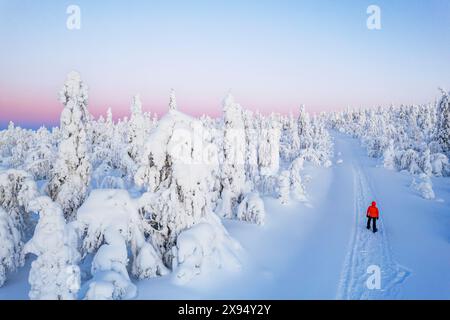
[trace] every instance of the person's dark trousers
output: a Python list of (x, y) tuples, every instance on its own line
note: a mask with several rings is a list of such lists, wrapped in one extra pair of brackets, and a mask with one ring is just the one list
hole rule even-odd
[(372, 219), (373, 223), (372, 221), (373, 228), (373, 232), (377, 232), (376, 221), (377, 219), (376, 218), (368, 217), (367, 225), (367, 229), (370, 229), (370, 223)]

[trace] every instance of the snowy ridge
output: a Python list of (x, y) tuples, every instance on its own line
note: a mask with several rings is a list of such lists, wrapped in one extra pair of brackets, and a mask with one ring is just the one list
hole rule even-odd
[[(382, 218), (378, 220), (379, 225), (378, 227), (379, 231), (375, 234), (365, 228), (365, 204), (376, 198), (372, 189), (369, 184), (365, 175), (359, 166), (356, 163), (353, 169), (354, 187), (354, 194), (355, 200), (354, 204), (355, 222), (353, 233), (344, 265), (338, 290), (337, 299), (354, 300), (364, 300), (387, 299), (398, 298), (401, 293), (401, 285), (410, 274), (408, 270), (396, 262), (393, 257), (385, 227), (384, 227)], [(365, 283), (371, 274), (367, 273), (367, 268), (372, 265), (379, 266), (381, 271), (381, 289), (369, 289)]]

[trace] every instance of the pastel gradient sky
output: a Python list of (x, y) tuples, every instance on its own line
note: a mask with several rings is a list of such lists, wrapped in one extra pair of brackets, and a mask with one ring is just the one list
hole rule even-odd
[[(0, 124), (3, 128), (10, 119), (23, 126), (57, 125), (62, 108), (56, 98), (67, 73), (72, 70), (78, 70), (90, 89), (90, 111), (97, 116), (111, 107), (116, 118), (128, 114), (132, 95), (140, 92), (145, 111), (165, 113), (170, 89), (175, 88), (180, 109), (195, 116), (205, 113), (215, 116), (221, 114), (221, 101), (229, 89), (244, 107), (265, 112), (295, 112), (300, 104), (305, 104), (311, 112), (352, 107), (410, 103), (426, 103), (434, 100), (439, 86), (450, 89), (450, 1), (446, 0), (313, 0), (208, 0), (114, 1), (70, 0), (0, 0)], [(367, 8), (371, 3), (381, 7), (382, 29), (374, 32), (366, 28)], [(71, 3), (81, 7), (81, 30), (71, 31), (66, 28), (66, 9)]]

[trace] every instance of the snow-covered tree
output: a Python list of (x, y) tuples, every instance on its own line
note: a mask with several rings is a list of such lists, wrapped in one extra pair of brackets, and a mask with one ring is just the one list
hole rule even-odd
[(11, 150), (13, 146), (17, 144), (17, 139), (16, 128), (14, 122), (10, 121), (6, 130), (4, 130), (0, 131), (0, 153), (1, 159), (0, 161), (4, 161), (6, 158), (10, 158), (12, 153)]
[(450, 102), (449, 93), (441, 89), (442, 95), (437, 105), (437, 120), (436, 135), (436, 139), (442, 148), (443, 152), (448, 153), (450, 150)]
[(246, 195), (239, 205), (237, 211), (237, 218), (240, 220), (254, 223), (259, 225), (263, 225), (265, 221), (265, 213), (264, 202), (260, 197), (258, 193), (253, 192)]
[(223, 103), (224, 123), (223, 153), (224, 157), (222, 167), (222, 177), (221, 181), (222, 185), (221, 189), (222, 199), (221, 209), (219, 213), (222, 217), (231, 218), (235, 216), (235, 211), (243, 195), (247, 189), (246, 182), (245, 165), (246, 145), (245, 128), (241, 106), (235, 102), (232, 95), (228, 94)]
[(432, 171), (435, 176), (448, 176), (450, 173), (449, 161), (448, 157), (441, 153), (435, 153), (431, 155), (431, 157)]
[(297, 122), (298, 124), (298, 134), (300, 141), (300, 148), (302, 149), (306, 149), (310, 147), (312, 143), (312, 139), (311, 124), (309, 114), (307, 113), (304, 105), (301, 105)]
[(388, 147), (384, 150), (383, 157), (383, 164), (385, 168), (390, 169), (392, 170), (396, 168), (396, 165), (395, 160), (396, 162), (395, 155), (394, 141), (392, 138), (389, 142)]
[(278, 179), (279, 179), (278, 186), (278, 197), (283, 205), (289, 204), (290, 200), (290, 193), (291, 187), (290, 176), (290, 172), (287, 170), (283, 170), (285, 171), (282, 171)]
[(6, 280), (6, 276), (7, 272), (12, 272), (16, 270), (23, 265), (23, 261), (22, 248), (23, 244), (20, 233), (15, 224), (12, 218), (8, 215), (6, 211), (0, 207), (0, 287), (2, 287)]
[(411, 186), (419, 193), (422, 198), (429, 200), (431, 200), (435, 198), (435, 194), (432, 187), (432, 183), (430, 177), (425, 174), (423, 174), (419, 176), (419, 181), (418, 183), (414, 177)]
[(291, 189), (296, 199), (300, 201), (305, 201), (307, 200), (305, 187), (302, 181), (301, 174), (301, 172), (303, 169), (304, 160), (303, 157), (297, 157), (291, 164), (289, 169), (290, 175), (290, 177)]
[[(159, 255), (157, 253), (151, 242), (147, 242), (144, 235), (145, 228), (144, 223), (138, 212), (138, 208), (126, 190), (94, 190), (79, 209), (77, 213), (77, 219), (74, 223), (82, 241), (82, 255), (84, 258), (87, 254), (94, 253), (105, 244), (107, 229), (113, 235), (119, 232), (127, 249), (126, 251), (131, 253), (131, 271), (133, 275), (139, 279), (164, 275), (167, 271)], [(111, 242), (106, 244), (113, 245)], [(128, 266), (128, 262), (124, 265)]]
[(245, 156), (245, 168), (246, 180), (253, 184), (257, 182), (259, 178), (258, 155), (258, 142), (259, 134), (258, 136), (259, 129), (252, 112), (248, 110), (243, 110), (243, 116), (244, 122), (246, 143)]
[(176, 99), (175, 92), (173, 88), (170, 93), (169, 110), (176, 110), (178, 109)]
[(408, 149), (401, 154), (400, 161), (400, 169), (409, 171), (411, 174), (415, 174), (420, 173), (419, 161), (419, 157), (418, 153), (414, 150), (412, 149)]
[(80, 256), (77, 250), (77, 236), (74, 230), (71, 226), (66, 224), (64, 216), (61, 207), (56, 203), (52, 201), (49, 197), (44, 196), (36, 198), (30, 205), (31, 209), (39, 213), (39, 220), (31, 240), (27, 242), (24, 248), (25, 254), (31, 253), (37, 256), (37, 259), (32, 262), (29, 278), (29, 282), (31, 287), (29, 294), (30, 299), (53, 300), (77, 299), (77, 293), (80, 287), (80, 270), (78, 264)]
[(261, 129), (260, 140), (258, 152), (258, 162), (260, 170), (260, 175), (273, 175), (277, 173), (279, 169), (280, 140), (280, 133), (281, 135), (279, 124), (272, 115), (263, 122)]
[(61, 130), (62, 140), (59, 146), (57, 159), (51, 174), (50, 180), (48, 184), (48, 192), (51, 198), (62, 206), (65, 217), (69, 219), (73, 219), (75, 210), (82, 204), (88, 193), (88, 189), (91, 173), (91, 165), (89, 159), (86, 130), (87, 122), (90, 121), (90, 116), (87, 110), (88, 96), (88, 90), (77, 72), (71, 72), (68, 76), (65, 84), (60, 94), (60, 100), (64, 106), (61, 116)]
[(15, 226), (20, 232), (23, 238), (25, 231), (29, 228), (31, 223), (29, 215), (30, 210), (29, 205), (32, 200), (38, 196), (37, 186), (30, 174), (22, 170), (9, 169), (5, 171), (0, 171), (0, 207), (4, 209), (13, 220)]
[(29, 212), (31, 211), (30, 204), (38, 195), (36, 184), (30, 175), (26, 172), (21, 170), (10, 169), (5, 171), (0, 171), (0, 287), (5, 282), (7, 272), (12, 272), (23, 265), (22, 246), (28, 232), (32, 227), (33, 224), (30, 218)]
[(51, 134), (45, 127), (41, 127), (35, 134), (35, 145), (28, 153), (25, 162), (24, 169), (33, 175), (35, 179), (39, 180), (48, 178), (53, 167), (53, 164), (55, 160), (55, 149), (52, 143)]
[(283, 131), (282, 129), (280, 152), (285, 160), (291, 161), (297, 157), (299, 153), (300, 147), (300, 140), (299, 135), (298, 124), (296, 120), (291, 113), (290, 113), (288, 118), (284, 120)]
[(175, 110), (170, 111), (159, 121), (146, 143), (140, 166), (135, 176), (135, 184), (147, 190), (140, 200), (140, 211), (147, 223), (147, 232), (159, 254), (163, 257), (166, 266), (170, 267), (173, 257), (171, 249), (175, 244), (177, 236), (181, 231), (194, 225), (203, 217), (211, 212), (211, 201), (210, 194), (213, 168), (218, 166), (215, 162), (209, 163), (205, 161), (203, 152), (205, 145), (202, 133), (203, 129), (201, 122), (179, 112)]
[(431, 156), (430, 149), (427, 148), (422, 154), (420, 160), (420, 164), (419, 162), (420, 167), (425, 175), (430, 176), (428, 177), (432, 176), (432, 172), (433, 170), (431, 162)]
[(129, 150), (128, 152), (131, 158), (136, 162), (140, 161), (141, 154), (145, 143), (146, 135), (148, 134), (147, 127), (144, 115), (142, 111), (142, 105), (141, 100), (139, 95), (135, 95), (133, 98), (131, 108), (131, 115), (130, 120), (128, 124), (129, 127), (128, 132), (128, 140)]

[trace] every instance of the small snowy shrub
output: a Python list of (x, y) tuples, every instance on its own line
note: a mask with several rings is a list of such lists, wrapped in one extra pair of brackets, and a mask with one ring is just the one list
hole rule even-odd
[(133, 274), (139, 279), (143, 279), (166, 275), (169, 271), (162, 262), (161, 258), (157, 253), (152, 245), (146, 242), (140, 249), (138, 254), (136, 258), (134, 259), (132, 269)]
[(246, 195), (239, 205), (237, 212), (237, 218), (240, 220), (254, 223), (259, 225), (263, 225), (265, 220), (265, 213), (264, 204), (263, 200), (259, 197), (258, 193), (251, 193)]
[(432, 183), (430, 177), (429, 177), (424, 174), (421, 174), (419, 178), (419, 182), (417, 182), (414, 178), (412, 182), (412, 186), (416, 191), (420, 192), (419, 193), (424, 199), (431, 200), (435, 198), (435, 196), (434, 192), (432, 188)]

